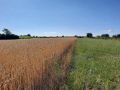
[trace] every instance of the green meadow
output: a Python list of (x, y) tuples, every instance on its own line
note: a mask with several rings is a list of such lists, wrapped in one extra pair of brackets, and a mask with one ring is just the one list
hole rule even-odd
[(93, 39), (77, 39), (76, 43), (74, 47), (74, 50), (71, 64), (69, 73), (68, 74), (67, 79), (63, 87), (61, 88), (64, 90), (120, 90), (120, 41), (115, 40), (111, 40)]

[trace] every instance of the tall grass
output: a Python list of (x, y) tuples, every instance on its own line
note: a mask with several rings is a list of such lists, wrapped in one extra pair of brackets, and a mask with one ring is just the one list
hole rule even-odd
[(104, 40), (86, 39), (78, 39), (75, 46), (73, 55), (73, 59), (71, 65), (70, 74), (69, 72), (68, 77), (66, 83), (63, 87), (64, 90), (120, 90), (120, 41), (108, 40)]
[(58, 89), (59, 86), (62, 85), (64, 79), (66, 74), (65, 74), (70, 61), (71, 55), (72, 46), (73, 46), (75, 39), (73, 38), (41, 38), (43, 39), (39, 39), (21, 40), (9, 40), (5, 41), (5, 40), (0, 41), (0, 90), (54, 90)]

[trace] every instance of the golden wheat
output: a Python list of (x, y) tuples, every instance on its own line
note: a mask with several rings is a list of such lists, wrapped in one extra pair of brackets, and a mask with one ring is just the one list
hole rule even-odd
[[(49, 87), (49, 90), (56, 89), (57, 87), (57, 84), (59, 80), (54, 80), (57, 79), (58, 79), (55, 74), (53, 66), (52, 66), (55, 61), (59, 60), (62, 64), (60, 64), (63, 71), (61, 78), (63, 75), (64, 77), (63, 73), (65, 73), (66, 66), (67, 64), (70, 60), (70, 50), (75, 40), (75, 38), (43, 38), (41, 39), (20, 40), (10, 40), (4, 41), (6, 40), (0, 41), (0, 90), (40, 90), (45, 89), (47, 90)], [(55, 87), (56, 85), (56, 88), (53, 87)], [(63, 61), (64, 60), (66, 61)]]

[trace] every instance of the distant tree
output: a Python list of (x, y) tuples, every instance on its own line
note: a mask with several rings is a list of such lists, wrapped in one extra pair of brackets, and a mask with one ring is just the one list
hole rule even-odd
[(32, 37), (28, 35), (22, 35), (18, 37), (21, 39), (31, 39)]
[(5, 28), (2, 30), (5, 35), (11, 35), (12, 34), (11, 31)]
[(79, 38), (83, 38), (85, 37), (76, 35), (74, 37)]
[(113, 35), (112, 38), (117, 38), (117, 35)]
[(78, 37), (78, 35), (73, 36), (76, 37)]
[(65, 37), (63, 34), (62, 37)]
[(35, 36), (32, 36), (32, 38), (35, 38)]
[(5, 34), (0, 34), (0, 39), (5, 39), (6, 38)]
[(87, 33), (87, 37), (90, 38), (94, 37), (93, 36), (93, 34), (91, 33)]
[(31, 37), (31, 35), (29, 34), (26, 35)]
[(103, 34), (100, 36), (104, 39), (106, 39), (110, 38), (109, 34)]
[(11, 33), (11, 31), (5, 28), (6, 29), (1, 30), (3, 31), (3, 34), (0, 34), (0, 39), (19, 39), (19, 36)]
[(120, 34), (117, 34), (117, 38), (120, 38)]
[(101, 38), (101, 36), (97, 35), (99, 36), (96, 36), (97, 39)]

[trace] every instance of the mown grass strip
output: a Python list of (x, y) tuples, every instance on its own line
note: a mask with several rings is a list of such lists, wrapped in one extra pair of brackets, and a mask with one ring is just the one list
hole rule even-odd
[(87, 39), (78, 39), (75, 46), (71, 66), (72, 67), (67, 79), (66, 83), (65, 84), (62, 89), (65, 90), (120, 90), (120, 43), (119, 41), (109, 40), (105, 40)]

